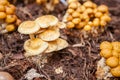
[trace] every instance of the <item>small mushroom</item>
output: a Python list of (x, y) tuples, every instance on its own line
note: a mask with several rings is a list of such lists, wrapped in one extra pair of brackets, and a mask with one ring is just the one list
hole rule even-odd
[(66, 40), (59, 38), (55, 41), (57, 41), (57, 47), (56, 51), (61, 50), (67, 47), (68, 47), (69, 44), (68, 44)]
[(30, 38), (33, 39), (34, 39), (34, 35), (33, 34), (38, 31), (39, 31), (40, 28), (38, 24), (33, 21), (24, 21), (24, 22), (20, 24), (18, 28), (18, 32), (20, 32), (22, 34), (30, 34)]
[(120, 42), (116, 42), (118, 41), (114, 42), (111, 43), (113, 47), (113, 50), (115, 50), (119, 52), (120, 52)]
[(57, 47), (57, 41), (56, 40), (54, 41), (48, 42), (48, 47), (45, 51), (45, 53), (49, 53), (55, 51), (56, 51)]
[(112, 50), (110, 49), (102, 49), (100, 53), (102, 57), (107, 58), (111, 57), (113, 54), (112, 55)]
[(36, 19), (35, 21), (38, 25), (39, 24), (40, 27), (43, 28), (47, 28), (52, 26), (56, 26), (58, 22), (58, 20), (55, 16), (49, 15), (44, 15), (46, 16), (42, 16)]
[(105, 5), (101, 5), (98, 7), (98, 11), (103, 12), (107, 12), (108, 11), (108, 7)]
[(58, 22), (57, 27), (61, 29), (66, 28), (66, 24), (63, 22)]
[(45, 41), (53, 41), (57, 39), (58, 37), (59, 39), (60, 33), (58, 30), (58, 28), (56, 29), (49, 29), (39, 34), (38, 37)]
[(42, 40), (38, 38), (34, 38), (36, 39), (31, 39), (27, 40), (24, 44), (24, 48), (26, 52), (25, 55), (27, 57), (41, 54), (43, 52), (48, 48), (48, 43), (43, 41), (44, 40)]
[(111, 57), (110, 57), (106, 60), (106, 64), (110, 67), (114, 67), (118, 66), (119, 62), (118, 58), (114, 56)]
[(0, 80), (14, 80), (14, 78), (12, 77), (13, 76), (8, 73), (9, 72), (0, 71)]
[(112, 75), (116, 77), (120, 77), (120, 65), (116, 67), (111, 69), (110, 71)]
[(100, 49), (112, 49), (113, 48), (111, 43), (107, 41), (105, 41), (100, 44)]

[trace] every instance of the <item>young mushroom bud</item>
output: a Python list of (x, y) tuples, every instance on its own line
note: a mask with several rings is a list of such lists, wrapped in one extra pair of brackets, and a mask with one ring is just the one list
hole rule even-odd
[(16, 15), (7, 15), (5, 21), (7, 23), (11, 23), (15, 22), (17, 18)]
[(71, 2), (76, 2), (78, 0), (67, 0), (68, 4), (73, 3)]
[(5, 10), (5, 6), (4, 5), (0, 5), (0, 12), (4, 12)]
[(83, 5), (88, 8), (93, 8), (93, 3), (90, 1), (86, 1)]
[(6, 13), (4, 12), (0, 12), (0, 19), (5, 19), (6, 17)]
[(15, 10), (15, 6), (11, 5), (9, 5), (5, 7), (6, 11), (6, 14), (10, 14), (8, 15), (14, 14)]
[(100, 49), (112, 49), (113, 48), (111, 43), (107, 41), (103, 41), (100, 45)]
[(98, 7), (98, 11), (103, 12), (103, 13), (108, 12), (108, 7), (105, 5), (101, 5)]
[(119, 52), (115, 51), (117, 50), (112, 50), (113, 57), (114, 56), (116, 57), (119, 58)]
[(0, 5), (6, 5), (10, 3), (6, 0), (0, 0)]
[(67, 24), (67, 28), (70, 29), (74, 28), (75, 26), (76, 25), (72, 22), (68, 22)]
[(91, 30), (91, 26), (89, 25), (85, 25), (83, 29), (86, 31), (90, 31)]
[(111, 43), (113, 47), (113, 51), (114, 50), (118, 52), (120, 52), (120, 42), (113, 42)]
[(110, 71), (113, 76), (116, 77), (120, 77), (120, 65), (116, 67), (111, 69)]
[(109, 57), (106, 61), (106, 63), (109, 67), (113, 67), (111, 68), (118, 66), (119, 62), (118, 58), (114, 56), (111, 56), (113, 57)]
[(15, 30), (15, 26), (13, 24), (9, 24), (6, 26), (6, 30), (9, 32), (11, 32)]
[(105, 58), (108, 58), (112, 56), (112, 50), (110, 49), (102, 49), (100, 53), (101, 56)]

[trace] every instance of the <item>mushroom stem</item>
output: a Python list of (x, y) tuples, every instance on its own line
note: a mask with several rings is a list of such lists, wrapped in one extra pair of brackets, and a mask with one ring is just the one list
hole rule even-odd
[(30, 34), (29, 37), (30, 35), (30, 39), (35, 39), (35, 38), (34, 34)]

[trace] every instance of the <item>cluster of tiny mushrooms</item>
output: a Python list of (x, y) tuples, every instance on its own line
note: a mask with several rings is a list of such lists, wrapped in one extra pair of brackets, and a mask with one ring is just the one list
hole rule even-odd
[(117, 42), (111, 42), (105, 41), (101, 43), (100, 46), (101, 51), (100, 52), (101, 57), (102, 57), (100, 61), (98, 62), (96, 75), (98, 79), (104, 79), (105, 77), (105, 79), (109, 77), (115, 76), (116, 77), (120, 77), (120, 42), (115, 41)]
[(105, 27), (107, 23), (111, 21), (111, 19), (109, 15), (108, 7), (106, 5), (102, 5), (98, 6), (94, 3), (91, 1), (87, 1), (82, 4), (80, 4), (78, 0), (68, 0), (68, 8), (63, 20), (63, 23), (64, 21), (67, 25), (67, 28), (71, 29), (72, 28), (83, 29), (85, 31), (92, 31), (102, 28), (104, 29), (104, 25)]
[(20, 23), (21, 22), (17, 17), (15, 14), (16, 7), (8, 2), (7, 0), (0, 0), (0, 33), (12, 32), (13, 31), (16, 29), (17, 29), (17, 27)]
[(59, 0), (36, 0), (36, 3), (39, 5), (43, 5), (47, 10), (52, 11), (54, 10), (56, 4), (57, 5), (59, 2)]
[[(26, 40), (24, 44), (25, 53), (25, 57), (33, 56), (38, 55), (51, 53), (51, 52), (60, 50), (65, 48), (69, 45), (65, 39), (60, 38), (60, 28), (66, 28), (70, 29), (74, 28), (79, 29), (86, 31), (91, 31), (97, 29), (95, 30), (102, 28), (103, 30), (107, 23), (111, 21), (111, 19), (109, 15), (108, 7), (106, 5), (102, 5), (98, 6), (94, 3), (91, 1), (87, 1), (82, 4), (80, 4), (78, 0), (67, 0), (68, 6), (68, 8), (62, 22), (59, 22), (59, 21), (55, 16), (51, 15), (45, 15), (37, 18), (36, 20), (32, 21), (25, 21), (20, 24), (21, 21), (19, 20), (15, 14), (15, 6), (11, 4), (6, 0), (0, 0), (0, 33), (4, 33), (14, 31), (19, 24), (18, 31), (22, 34), (28, 34), (30, 37), (30, 39)], [(100, 54), (102, 57), (102, 59), (98, 62), (96, 76), (98, 79), (102, 79), (110, 75), (111, 76), (120, 77), (120, 55), (119, 57), (120, 49), (120, 42), (109, 42), (105, 41), (101, 43), (100, 47), (101, 51)], [(42, 5), (47, 9), (51, 11), (54, 9), (55, 5), (59, 3), (59, 0), (36, 0), (36, 3)], [(5, 80), (13, 80), (13, 78), (9, 73), (1, 71), (0, 74), (0, 79)], [(62, 1), (64, 0), (60, 0)]]
[(60, 50), (66, 48), (68, 45), (67, 41), (58, 37), (60, 37), (60, 30), (58, 29), (66, 27), (65, 26), (65, 24), (61, 22), (59, 22), (59, 21), (55, 16), (51, 15), (43, 15), (45, 16), (38, 17), (36, 20), (32, 21), (25, 21), (20, 24), (18, 28), (18, 32), (20, 32), (22, 34), (28, 34), (30, 35), (30, 39), (27, 40), (24, 44), (24, 48), (26, 52), (25, 55), (26, 57), (31, 56), (38, 55), (42, 53), (49, 53), (51, 52)]

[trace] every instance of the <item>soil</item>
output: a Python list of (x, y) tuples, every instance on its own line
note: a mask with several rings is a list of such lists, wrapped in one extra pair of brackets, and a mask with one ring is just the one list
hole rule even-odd
[[(70, 46), (69, 47), (65, 49), (60, 51), (54, 52), (52, 56), (50, 56), (47, 63), (43, 65), (45, 66), (41, 68), (40, 69), (39, 62), (39, 56), (37, 56), (29, 58), (25, 58), (23, 55), (25, 51), (24, 51), (23, 47), (24, 41), (28, 39), (29, 38), (27, 35), (23, 35), (19, 33), (16, 31), (11, 33), (5, 34), (1, 34), (0, 37), (0, 51), (3, 55), (4, 57), (0, 62), (0, 70), (3, 70), (9, 72), (15, 79), (16, 80), (26, 80), (25, 78), (25, 74), (32, 68), (36, 69), (38, 73), (45, 76), (43, 77), (33, 79), (35, 80), (96, 80), (95, 75), (96, 68), (97, 62), (100, 58), (99, 51), (99, 44), (103, 41), (107, 40), (108, 41), (120, 41), (120, 4), (120, 0), (94, 0), (92, 1), (98, 4), (98, 5), (103, 4), (107, 5), (109, 8), (110, 14), (112, 18), (112, 21), (106, 26), (107, 28), (104, 33), (99, 34), (97, 37), (90, 37), (86, 39), (83, 39), (82, 34), (81, 36), (79, 30), (74, 30), (76, 29), (70, 30), (61, 30), (61, 37), (65, 39), (69, 42)], [(65, 11), (67, 8), (65, 5), (61, 4), (61, 3), (56, 6), (54, 11), (50, 12), (46, 12), (43, 8), (42, 6), (36, 5), (36, 3), (32, 2), (35, 0), (30, 0), (32, 3), (24, 3), (24, 0), (19, 0), (16, 2), (14, 2), (17, 7), (17, 9), (16, 13), (18, 17), (19, 18), (23, 21), (28, 20), (33, 20), (38, 17), (47, 14), (52, 14), (59, 18), (59, 20), (62, 20), (62, 18), (65, 13)], [(55, 73), (55, 69), (61, 67), (62, 67), (63, 71), (62, 73), (58, 74)], [(119, 78), (111, 78), (111, 80), (119, 80)], [(79, 46), (80, 43), (85, 43), (84, 46)], [(10, 0), (11, 3), (16, 0)], [(73, 47), (73, 45), (78, 45), (77, 47)]]

